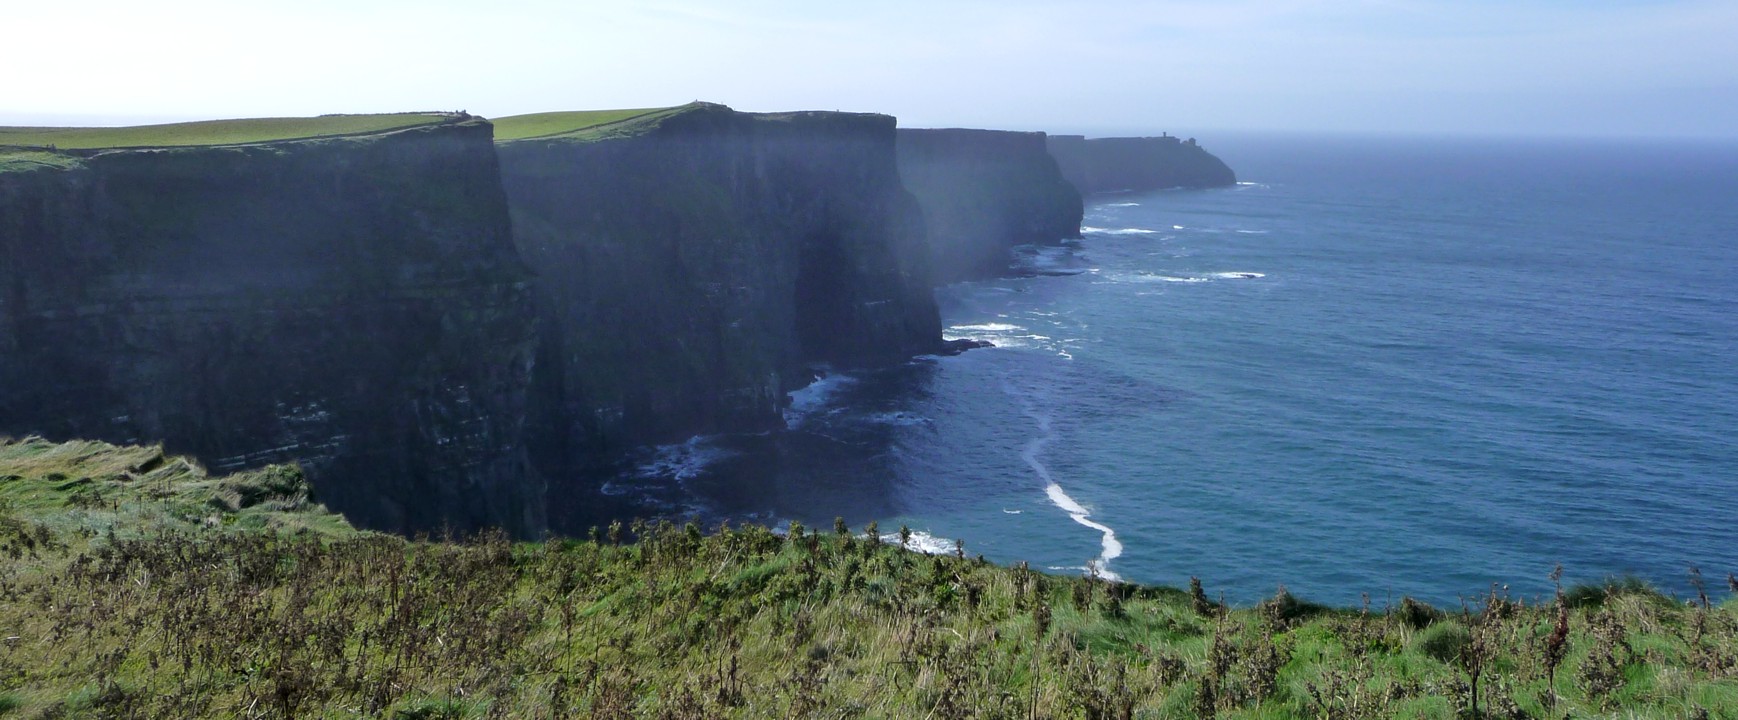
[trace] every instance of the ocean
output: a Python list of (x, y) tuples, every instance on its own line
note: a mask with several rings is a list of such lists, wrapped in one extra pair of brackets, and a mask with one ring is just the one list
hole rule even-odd
[(907, 525), (925, 550), (971, 554), (1060, 573), (1092, 572), (1129, 581), (1180, 586), (1198, 576), (1210, 595), (1250, 604), (1283, 586), (1302, 598), (1339, 605), (1394, 604), (1404, 595), (1454, 607), (1502, 585), (1523, 598), (1549, 594), (1555, 565), (1569, 584), (1630, 574), (1684, 595), (1694, 566), (1718, 589), (1738, 563), (1738, 144), (1697, 142), (1229, 136), (1209, 144), (1245, 181), (1233, 188), (1132, 193), (1089, 198), (1083, 239), (1060, 248), (1022, 248), (1026, 276), (953, 285), (938, 291), (947, 337), (987, 339), (996, 346), (876, 372), (832, 373), (794, 395), (783, 434), (703, 438), (644, 452), (638, 472), (611, 485), (660, 512), (827, 527), (840, 515), (856, 529), (873, 518), (885, 534)]

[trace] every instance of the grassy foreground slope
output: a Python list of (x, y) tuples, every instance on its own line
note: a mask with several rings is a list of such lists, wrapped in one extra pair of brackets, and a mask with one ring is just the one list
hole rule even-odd
[(300, 118), (265, 118), (220, 120), (124, 127), (0, 127), (0, 146), (54, 147), (67, 150), (90, 149), (227, 145), (376, 133), (441, 122), (455, 116), (445, 113), (402, 113), (367, 115), (334, 115)]
[(0, 445), (0, 712), (19, 717), (556, 717), (1451, 718), (1738, 718), (1738, 606), (1675, 602), (1640, 587), (1578, 588), (1538, 606), (1495, 595), (1474, 609), (1444, 613), (1411, 602), (1391, 610), (1326, 610), (1283, 594), (1256, 608), (1225, 610), (1198, 593), (1050, 576), (959, 557), (921, 555), (838, 528), (775, 534), (763, 528), (642, 527), (631, 545), (617, 526), (580, 541), (513, 544), (496, 535), (465, 541), (417, 541), (352, 531), (310, 502), (293, 467), (218, 478), (154, 449), (25, 440)]

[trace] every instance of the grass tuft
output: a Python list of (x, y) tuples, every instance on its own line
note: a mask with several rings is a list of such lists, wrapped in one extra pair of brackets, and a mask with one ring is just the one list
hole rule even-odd
[(1661, 604), (1676, 605), (1675, 601), (1660, 592), (1645, 580), (1633, 576), (1610, 577), (1602, 582), (1593, 584), (1580, 584), (1570, 587), (1563, 592), (1563, 600), (1570, 608), (1587, 609), (1602, 607), (1608, 600), (1623, 597), (1634, 597)]

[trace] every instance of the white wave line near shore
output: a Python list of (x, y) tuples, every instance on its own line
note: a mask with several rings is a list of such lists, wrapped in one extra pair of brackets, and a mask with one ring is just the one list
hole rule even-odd
[(1075, 522), (1102, 533), (1101, 553), (1091, 564), (1098, 577), (1117, 582), (1121, 578), (1107, 568), (1109, 563), (1123, 553), (1123, 545), (1116, 537), (1115, 531), (1108, 526), (1091, 519), (1091, 511), (1069, 496), (1057, 482), (1039, 457), (1044, 447), (1054, 436), (1049, 418), (1028, 407), (1026, 414), (1037, 421), (1041, 434), (1027, 443), (1020, 454), (1022, 458), (1044, 482), (1046, 495), (1053, 504), (1068, 514)]

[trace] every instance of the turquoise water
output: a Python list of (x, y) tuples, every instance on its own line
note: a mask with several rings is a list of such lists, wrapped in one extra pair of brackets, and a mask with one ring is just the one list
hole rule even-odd
[(1070, 573), (1092, 565), (1129, 581), (1181, 585), (1194, 575), (1231, 601), (1252, 602), (1283, 584), (1302, 597), (1341, 604), (1396, 602), (1403, 594), (1449, 604), (1504, 582), (1523, 595), (1543, 593), (1558, 562), (1571, 582), (1634, 573), (1674, 592), (1687, 592), (1687, 568), (1699, 566), (1717, 588), (1738, 566), (1738, 177), (1738, 147), (1686, 144), (1230, 138), (1213, 147), (1247, 182), (1235, 188), (1106, 196), (1090, 200), (1082, 242), (1027, 254), (1036, 276), (951, 286), (939, 292), (949, 336), (987, 338), (998, 346), (873, 374), (833, 376), (797, 397), (788, 434), (746, 442), (695, 441), (662, 469), (690, 463), (682, 485), (699, 506), (828, 525), (834, 515), (916, 528), (941, 548), (963, 538), (968, 553)]

